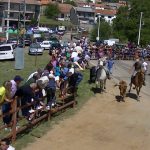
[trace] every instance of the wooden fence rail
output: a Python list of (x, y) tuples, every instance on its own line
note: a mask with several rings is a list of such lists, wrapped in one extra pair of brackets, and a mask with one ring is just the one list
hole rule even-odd
[[(15, 141), (17, 137), (17, 134), (21, 133), (27, 129), (32, 127), (41, 121), (45, 119), (45, 120), (49, 120), (50, 119), (52, 114), (56, 113), (70, 106), (74, 107), (76, 103), (75, 96), (75, 94), (71, 94), (70, 96), (67, 96), (63, 98), (59, 99), (59, 101), (62, 101), (62, 105), (59, 106), (53, 109), (47, 110), (46, 111), (46, 106), (44, 106), (40, 109), (35, 110), (35, 113), (37, 113), (42, 110), (45, 110), (45, 114), (41, 115), (40, 117), (36, 118), (32, 121), (23, 125), (23, 126), (18, 129), (16, 129), (17, 125), (17, 113), (23, 108), (25, 108), (33, 105), (37, 103), (35, 101), (29, 104), (23, 106), (17, 107), (17, 97), (15, 98), (11, 104), (12, 108), (9, 112), (4, 114), (0, 115), (0, 120), (2, 120), (2, 118), (8, 115), (12, 115), (12, 121), (11, 126), (10, 124), (12, 130), (11, 131), (10, 133), (1, 139), (1, 140), (4, 139), (11, 139), (12, 142), (16, 142)], [(0, 133), (5, 127), (6, 129), (7, 125), (4, 125), (0, 126)], [(71, 100), (68, 100), (69, 99)]]

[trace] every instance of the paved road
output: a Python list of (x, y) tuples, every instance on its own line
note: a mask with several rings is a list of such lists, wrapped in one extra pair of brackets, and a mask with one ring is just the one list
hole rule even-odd
[[(127, 81), (128, 84), (130, 81), (131, 73), (130, 75), (129, 71), (132, 66), (134, 62), (132, 61), (116, 60), (115, 61), (115, 65), (113, 69), (113, 76), (112, 74), (114, 81), (118, 83), (119, 80), (123, 80)], [(149, 64), (149, 69), (146, 76), (146, 84), (145, 88), (143, 85), (142, 90), (142, 94), (143, 92), (145, 96), (149, 99), (148, 97), (150, 97), (150, 75), (148, 75), (150, 72), (150, 62), (148, 62)], [(94, 60), (90, 61), (94, 64), (95, 64), (98, 62)]]

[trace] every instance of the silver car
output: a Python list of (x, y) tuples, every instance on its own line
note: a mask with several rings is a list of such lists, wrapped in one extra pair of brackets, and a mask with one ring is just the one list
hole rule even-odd
[(29, 54), (32, 55), (39, 55), (37, 54), (42, 55), (43, 53), (44, 48), (42, 48), (40, 44), (34, 43), (32, 43), (29, 48)]

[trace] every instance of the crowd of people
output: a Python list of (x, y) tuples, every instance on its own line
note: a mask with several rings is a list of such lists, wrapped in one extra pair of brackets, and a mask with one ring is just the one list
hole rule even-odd
[[(36, 71), (29, 75), (29, 76), (22, 86), (21, 82), (25, 80), (19, 75), (14, 76), (14, 78), (4, 82), (0, 89), (0, 113), (5, 114), (12, 110), (12, 103), (16, 98), (17, 102), (17, 107), (21, 107), (21, 114), (19, 111), (17, 114), (17, 118), (19, 118), (20, 114), (24, 117), (30, 122), (39, 115), (34, 112), (37, 110), (39, 110), (44, 107), (45, 109), (50, 110), (53, 108), (58, 107), (57, 100), (56, 91), (59, 90), (59, 97), (63, 97), (62, 98), (71, 93), (76, 94), (79, 83), (83, 80), (83, 76), (80, 70), (84, 70), (89, 66), (89, 62), (91, 58), (96, 58), (100, 59), (105, 57), (104, 66), (107, 73), (108, 79), (110, 79), (110, 75), (112, 74), (112, 70), (114, 65), (114, 59), (117, 57), (118, 51), (117, 47), (109, 47), (103, 44), (99, 45), (93, 44), (92, 45), (88, 42), (87, 38), (83, 37), (82, 39), (77, 42), (72, 43), (68, 42), (60, 49), (54, 48), (50, 53), (50, 60), (46, 66), (42, 68), (38, 68)], [(8, 114), (3, 116), (3, 122), (6, 126), (5, 130), (11, 129), (12, 121), (12, 115)], [(129, 50), (134, 49), (134, 54), (136, 49), (128, 45), (119, 50), (119, 53), (124, 54), (133, 52)], [(144, 48), (140, 54), (143, 59), (143, 65), (145, 70), (147, 69), (147, 65), (144, 59), (147, 57), (148, 53)], [(23, 108), (22, 106), (29, 105), (27, 104), (32, 104)], [(6, 147), (9, 145), (4, 141)], [(125, 54), (121, 56), (125, 58)], [(139, 58), (139, 52), (138, 55)]]
[[(12, 108), (12, 103), (15, 98), (17, 99), (17, 107), (21, 106), (21, 112), (16, 114), (18, 118), (20, 114), (29, 121), (32, 121), (35, 117), (34, 113), (36, 109), (41, 109), (42, 106), (49, 110), (57, 106), (56, 99), (57, 101), (56, 94), (56, 90), (60, 91), (59, 94), (60, 97), (64, 97), (72, 93), (76, 93), (78, 85), (83, 80), (83, 76), (80, 70), (84, 70), (88, 64), (90, 58), (88, 54), (86, 54), (86, 39), (84, 38), (78, 42), (70, 44), (68, 42), (67, 46), (62, 49), (55, 49), (51, 51), (50, 56), (50, 60), (47, 65), (43, 69), (39, 68), (28, 77), (27, 82), (25, 80), (23, 86), (21, 83), (24, 79), (20, 75), (16, 75), (14, 78), (4, 82), (4, 83), (0, 88), (0, 105), (1, 109), (0, 110), (2, 114), (8, 113)], [(3, 123), (8, 127), (5, 129), (11, 129), (12, 116), (11, 114), (3, 116)], [(22, 106), (33, 103), (31, 106), (23, 107)]]
[(150, 60), (150, 46), (145, 47), (141, 48), (137, 47), (130, 43), (126, 44), (115, 44), (111, 46), (109, 46), (106, 44), (96, 44), (91, 46), (91, 55), (92, 59), (98, 59), (104, 55), (106, 55), (113, 58), (114, 59), (130, 60), (134, 60), (135, 58), (140, 57), (140, 58)]

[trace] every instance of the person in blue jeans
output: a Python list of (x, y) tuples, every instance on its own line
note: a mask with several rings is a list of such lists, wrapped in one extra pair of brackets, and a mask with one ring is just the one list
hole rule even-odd
[(53, 74), (49, 74), (49, 82), (46, 88), (47, 96), (47, 107), (48, 105), (51, 109), (52, 105), (55, 105), (56, 101), (56, 94), (55, 96), (56, 90), (56, 83), (55, 78)]
[(112, 74), (112, 70), (113, 68), (114, 62), (112, 58), (110, 58), (107, 62), (107, 68), (110, 74)]

